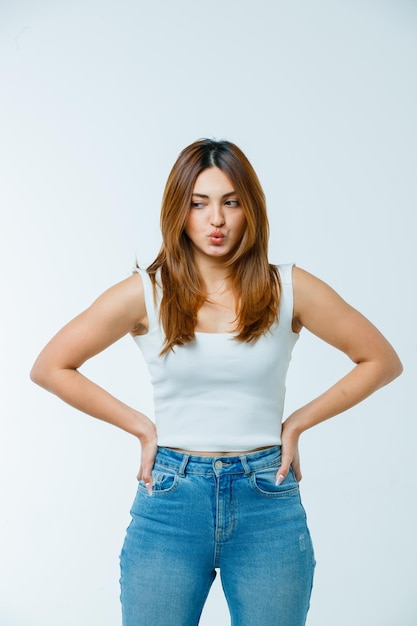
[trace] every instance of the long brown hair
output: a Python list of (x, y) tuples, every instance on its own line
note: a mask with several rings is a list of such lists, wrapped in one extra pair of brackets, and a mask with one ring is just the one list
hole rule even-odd
[(182, 345), (194, 339), (198, 311), (207, 298), (198, 269), (194, 261), (192, 244), (184, 229), (190, 209), (191, 199), (197, 177), (204, 170), (211, 167), (217, 167), (225, 173), (233, 184), (246, 216), (246, 230), (229, 261), (231, 286), (237, 301), (236, 333), (235, 338), (240, 341), (252, 342), (267, 332), (278, 317), (280, 294), (280, 284), (278, 270), (268, 262), (269, 227), (264, 193), (254, 169), (242, 151), (233, 142), (201, 139), (188, 146), (181, 152), (170, 173), (164, 190), (160, 219), (163, 244), (156, 259), (147, 269), (155, 289), (158, 283), (163, 289), (159, 313), (165, 336), (165, 342), (161, 355), (166, 353), (176, 345)]

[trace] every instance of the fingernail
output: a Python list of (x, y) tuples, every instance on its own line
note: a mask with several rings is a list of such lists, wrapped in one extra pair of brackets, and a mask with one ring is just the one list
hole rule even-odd
[(150, 497), (151, 495), (152, 497), (152, 487), (150, 483), (148, 482), (149, 483), (145, 483), (145, 486), (147, 491)]
[(275, 482), (276, 486), (278, 486), (283, 482), (284, 478), (284, 476), (282, 475), (278, 475), (278, 477)]

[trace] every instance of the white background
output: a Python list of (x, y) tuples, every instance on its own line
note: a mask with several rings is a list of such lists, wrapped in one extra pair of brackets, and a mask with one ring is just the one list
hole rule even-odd
[[(410, 0), (213, 0), (201, 3), (195, 0), (95, 0), (39, 1), (1, 0), (0, 11), (1, 324), (0, 328), (1, 408), (0, 622), (2, 626), (115, 626), (119, 624), (118, 556), (136, 487), (140, 448), (133, 438), (72, 409), (28, 381), (29, 369), (38, 352), (55, 331), (89, 304), (105, 288), (129, 275), (136, 255), (143, 264), (152, 260), (159, 247), (159, 209), (163, 186), (173, 161), (184, 146), (201, 137), (227, 138), (237, 143), (252, 161), (267, 194), (272, 233), (270, 256), (273, 262), (294, 261), (327, 281), (381, 329), (398, 351), (406, 367), (402, 377), (359, 406), (305, 434), (302, 443), (303, 478), (302, 489), (318, 563), (308, 626), (416, 626), (417, 614), (415, 562), (417, 557), (415, 485), (416, 291), (417, 2)], [(151, 395), (142, 357), (130, 338), (126, 338), (85, 366), (84, 371), (125, 401), (152, 415)], [(351, 366), (346, 358), (305, 332), (295, 350), (288, 382), (287, 413), (326, 388)], [(217, 580), (202, 617), (202, 626), (229, 624), (227, 609)]]

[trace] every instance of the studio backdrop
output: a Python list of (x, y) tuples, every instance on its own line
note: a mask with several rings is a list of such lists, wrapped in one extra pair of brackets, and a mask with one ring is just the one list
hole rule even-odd
[[(85, 308), (106, 288), (129, 275), (136, 260), (145, 267), (160, 249), (159, 212), (165, 179), (180, 150), (199, 137), (229, 139), (241, 147), (255, 167), (266, 193), (271, 227), (270, 258), (273, 263), (293, 262), (322, 278), (375, 323), (397, 349), (406, 369), (402, 377), (356, 408), (304, 434), (301, 445), (303, 477), (301, 488), (316, 551), (317, 567), (308, 626), (414, 626), (417, 622), (415, 583), (416, 542), (415, 455), (416, 316), (416, 285), (417, 3), (411, 0), (180, 0), (1, 1), (0, 6), (0, 232), (1, 292), (0, 361), (2, 390), (0, 448), (1, 511), (0, 524), (1, 626), (114, 626), (120, 623), (118, 558), (135, 492), (140, 446), (131, 436), (79, 413), (29, 381), (29, 370), (41, 347), (65, 323)], [(304, 331), (294, 351), (287, 383), (286, 415), (325, 389), (352, 366), (348, 359)], [(127, 336), (82, 369), (116, 396), (152, 417), (152, 396), (146, 367), (133, 341)], [(217, 580), (202, 615), (202, 626), (229, 624), (227, 608)]]

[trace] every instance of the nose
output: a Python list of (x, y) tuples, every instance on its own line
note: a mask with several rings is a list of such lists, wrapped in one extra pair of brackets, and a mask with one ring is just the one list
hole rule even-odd
[(221, 205), (216, 204), (212, 208), (210, 216), (210, 221), (212, 226), (219, 227), (223, 225), (224, 225), (225, 221), (223, 210)]

